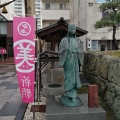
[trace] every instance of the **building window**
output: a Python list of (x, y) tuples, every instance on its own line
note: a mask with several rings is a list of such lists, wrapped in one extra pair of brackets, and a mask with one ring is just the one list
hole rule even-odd
[(64, 3), (60, 3), (60, 9), (66, 9), (66, 4)]
[(91, 45), (92, 50), (94, 51), (98, 51), (98, 40), (92, 40)]
[(47, 3), (46, 5), (46, 9), (50, 9), (50, 4)]

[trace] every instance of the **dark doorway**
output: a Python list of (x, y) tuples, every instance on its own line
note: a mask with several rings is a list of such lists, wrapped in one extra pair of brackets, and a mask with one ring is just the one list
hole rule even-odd
[(101, 51), (105, 51), (106, 45), (101, 45), (100, 48)]
[(0, 47), (2, 47), (6, 48), (6, 36), (2, 37), (0, 37)]
[(13, 37), (9, 38), (8, 39), (8, 43), (7, 41), (8, 47), (7, 45), (8, 49), (8, 57), (14, 57), (13, 46)]
[(13, 45), (8, 45), (8, 57), (14, 57), (13, 50)]

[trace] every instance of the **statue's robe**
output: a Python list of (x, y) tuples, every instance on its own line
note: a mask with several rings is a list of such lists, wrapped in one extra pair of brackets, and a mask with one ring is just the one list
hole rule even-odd
[[(76, 94), (74, 90), (75, 89), (76, 91), (76, 89), (81, 87), (81, 84), (79, 75), (79, 71), (80, 65), (83, 65), (83, 49), (82, 44), (79, 38), (73, 37), (75, 38), (70, 38), (70, 36), (68, 41), (68, 37), (66, 37), (62, 39), (59, 46), (59, 57), (60, 67), (61, 65), (64, 69), (64, 81), (65, 81), (64, 85), (66, 96), (76, 98)], [(72, 52), (75, 51), (77, 52)]]

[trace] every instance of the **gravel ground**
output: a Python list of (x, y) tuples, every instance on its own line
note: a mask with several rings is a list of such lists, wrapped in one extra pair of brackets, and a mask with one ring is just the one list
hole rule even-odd
[[(33, 112), (30, 112), (31, 106), (34, 105), (34, 104), (35, 103), (30, 103), (28, 106), (28, 107), (24, 116), (23, 120), (33, 120)], [(46, 118), (45, 113), (36, 112), (35, 115), (35, 120), (46, 120)], [(46, 104), (46, 98), (44, 96), (42, 99), (42, 100), (43, 101), (38, 104)], [(38, 103), (36, 103), (35, 104), (36, 106)]]

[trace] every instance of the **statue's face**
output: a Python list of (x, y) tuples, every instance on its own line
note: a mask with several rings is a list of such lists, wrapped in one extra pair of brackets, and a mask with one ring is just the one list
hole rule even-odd
[(69, 25), (68, 30), (70, 34), (75, 34), (76, 30), (76, 26), (73, 24), (71, 25)]

